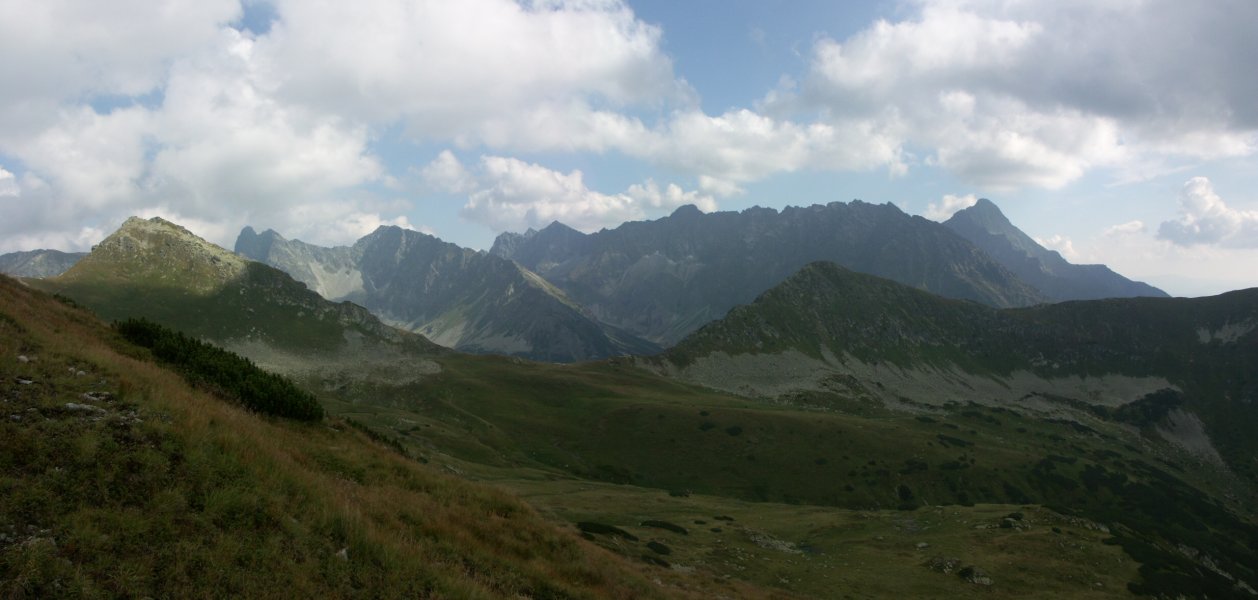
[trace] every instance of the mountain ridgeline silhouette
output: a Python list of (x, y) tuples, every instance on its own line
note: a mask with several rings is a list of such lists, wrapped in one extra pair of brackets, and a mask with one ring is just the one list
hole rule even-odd
[(631, 354), (650, 354), (660, 350), (656, 345), (599, 322), (544, 279), (508, 260), (448, 243), (427, 234), (395, 227), (381, 227), (350, 246), (326, 248), (284, 238), (272, 230), (259, 234), (247, 226), (236, 240), (236, 252), (285, 271), (328, 299), (356, 301), (396, 327), (419, 333), (440, 344), (466, 352), (505, 354), (546, 361), (568, 362)]
[(502, 234), (490, 253), (512, 259), (549, 280), (604, 321), (668, 347), (707, 322), (722, 317), (734, 306), (746, 303), (812, 261), (825, 260), (948, 297), (971, 300), (997, 307), (1024, 306), (1046, 301), (1046, 297), (959, 235), (926, 219), (907, 215), (892, 204), (877, 205), (857, 201), (783, 209), (753, 208), (738, 212), (703, 213), (693, 206), (682, 207), (668, 217), (652, 221), (626, 223), (617, 228), (584, 235), (558, 223), (531, 234)]

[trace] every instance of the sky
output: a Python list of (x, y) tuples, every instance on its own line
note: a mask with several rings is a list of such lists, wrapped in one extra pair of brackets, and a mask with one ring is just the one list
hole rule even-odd
[(1056, 0), (928, 0), (845, 2), (826, 0), (458, 0), (111, 0), (0, 0), (0, 252), (45, 248), (87, 250), (132, 215), (161, 216), (228, 248), (244, 225), (323, 245), (347, 244), (385, 224), (416, 229), (464, 246), (486, 250), (499, 232), (539, 228), (557, 220), (587, 232), (666, 215), (686, 203), (710, 211), (851, 201), (895, 204), (907, 213), (940, 221), (983, 196), (996, 202), (1016, 226), (1075, 263), (1100, 263), (1178, 295), (1199, 296), (1258, 285), (1258, 4), (1250, 0)]

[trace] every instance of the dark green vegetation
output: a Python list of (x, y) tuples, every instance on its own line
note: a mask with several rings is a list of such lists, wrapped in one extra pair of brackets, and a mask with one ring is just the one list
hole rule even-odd
[(217, 395), (238, 402), (247, 409), (263, 414), (305, 421), (318, 421), (324, 417), (323, 409), (313, 395), (295, 386), (288, 378), (261, 370), (250, 361), (238, 355), (143, 319), (129, 319), (114, 323), (114, 328), (127, 341), (151, 351), (152, 355), (181, 374), (188, 383), (197, 388), (206, 389)]
[[(770, 354), (791, 349), (819, 359), (823, 349), (836, 355), (845, 354), (866, 363), (886, 362), (901, 367), (954, 367), (979, 376), (1007, 376), (1020, 370), (1046, 378), (1117, 375), (1164, 378), (1183, 391), (1179, 401), (1206, 423), (1212, 440), (1230, 467), (1245, 479), (1258, 482), (1258, 438), (1252, 435), (1252, 424), (1258, 423), (1258, 379), (1252, 366), (1258, 363), (1258, 288), (1198, 299), (1135, 298), (1063, 303), (1018, 309), (998, 310), (967, 302), (944, 299), (885, 280), (847, 270), (829, 263), (814, 263), (747, 306), (734, 309), (727, 318), (707, 326), (668, 352), (667, 359), (683, 366), (716, 351), (732, 354)], [(1114, 417), (1131, 423), (1146, 406), (1159, 405), (1159, 417), (1164, 417), (1175, 400), (1162, 395), (1116, 409)], [(1087, 407), (1083, 410), (1108, 414), (1104, 407)]]
[(447, 346), (466, 352), (514, 355), (538, 360), (568, 362), (631, 354), (656, 353), (660, 347), (625, 332), (602, 324), (544, 280), (509, 260), (447, 243), (427, 234), (395, 227), (381, 227), (349, 247), (324, 248), (284, 238), (272, 230), (259, 234), (245, 227), (235, 244), (237, 253), (284, 270), (328, 299), (356, 301), (384, 319)]
[(617, 228), (586, 235), (557, 223), (535, 233), (500, 235), (490, 253), (510, 258), (545, 278), (608, 323), (668, 347), (709, 321), (720, 318), (736, 305), (745, 304), (812, 261), (827, 260), (948, 297), (969, 299), (995, 306), (1024, 306), (1044, 300), (1043, 296), (963, 238), (939, 224), (905, 214), (892, 204), (876, 205), (857, 201), (777, 210), (761, 208), (704, 214), (692, 206), (681, 207), (672, 216), (654, 221), (626, 223)]
[[(1252, 582), (1258, 531), (1242, 498), (1253, 498), (1251, 488), (1152, 437), (1143, 436), (1118, 423), (1084, 413), (1079, 421), (1037, 418), (1000, 408), (958, 405), (945, 407), (922, 419), (872, 408), (817, 410), (767, 406), (660, 380), (621, 362), (577, 368), (453, 357), (443, 359), (443, 373), (405, 387), (312, 382), (311, 387), (336, 390), (325, 396), (329, 409), (375, 426), (426, 460), (458, 465), (458, 471), (538, 494), (534, 500), (565, 519), (606, 524), (640, 537), (643, 543), (607, 542), (609, 547), (636, 557), (661, 530), (659, 523), (688, 522), (703, 513), (679, 509), (684, 518), (640, 506), (669, 495), (679, 506), (708, 504), (712, 521), (731, 501), (880, 512), (914, 514), (935, 506), (976, 507), (993, 504), (1044, 505), (1055, 513), (1040, 522), (1107, 524), (1105, 537), (1141, 560), (1140, 577), (1129, 580), (1136, 591), (1172, 590), (1194, 596), (1198, 585), (1238, 592), (1233, 578)], [(546, 481), (603, 481), (619, 490), (617, 501), (575, 510), (566, 495), (546, 493)], [(665, 544), (720, 570), (706, 550), (715, 539), (680, 540), (665, 528)], [(794, 545), (831, 534), (786, 519), (775, 526), (795, 532)], [(880, 572), (891, 577), (918, 577), (914, 566), (901, 562)], [(873, 584), (849, 573), (843, 580), (859, 587)], [(997, 581), (1009, 577), (1010, 567), (994, 571)], [(518, 481), (529, 472), (538, 472), (539, 481)], [(1081, 589), (1062, 587), (1058, 594), (1077, 594)], [(787, 589), (817, 590), (801, 583)], [(1181, 546), (1199, 554), (1186, 558)]]
[(943, 224), (972, 243), (1052, 301), (1077, 300), (1140, 296), (1167, 297), (1166, 293), (1145, 283), (1132, 281), (1114, 272), (1103, 265), (1075, 265), (1068, 262), (1057, 252), (1048, 250), (1011, 224), (995, 204), (986, 199), (979, 199), (976, 205), (957, 212)]
[(263, 419), (208, 394), (189, 388), (180, 376), (155, 363), (91, 315), (0, 276), (0, 598), (74, 597), (247, 598), (340, 597), (533, 598), (764, 597), (768, 595), (746, 585), (706, 581), (622, 560), (541, 519), (531, 508), (508, 494), (463, 481), (396, 454), (336, 418), (317, 425)]

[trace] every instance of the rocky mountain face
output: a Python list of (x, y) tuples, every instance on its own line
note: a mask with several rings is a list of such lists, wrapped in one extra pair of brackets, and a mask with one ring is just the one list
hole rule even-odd
[(87, 254), (85, 253), (69, 253), (56, 250), (41, 249), (36, 250), (11, 253), (0, 255), (0, 272), (15, 277), (38, 278), (49, 277), (59, 275), (67, 270)]
[(1130, 280), (1114, 272), (1104, 265), (1077, 265), (1069, 263), (1057, 252), (1046, 249), (1013, 225), (993, 202), (981, 198), (975, 205), (957, 212), (944, 225), (968, 240), (1053, 301), (1078, 300), (1118, 297), (1167, 297), (1166, 292), (1145, 283)]
[(1070, 408), (1083, 408), (1111, 419), (1124, 419), (1181, 442), (1186, 450), (1258, 481), (1258, 444), (1250, 433), (1258, 420), (1258, 380), (1251, 375), (1258, 360), (1258, 288), (1198, 299), (1134, 298), (1074, 302), (1003, 310), (938, 297), (894, 282), (847, 270), (832, 263), (813, 263), (747, 305), (689, 336), (654, 363), (682, 378), (747, 395), (780, 397), (802, 392), (843, 394), (895, 406), (906, 397), (933, 404), (978, 402), (1048, 416)]
[(534, 273), (509, 260), (446, 243), (430, 235), (394, 227), (382, 227), (348, 247), (323, 248), (295, 240), (287, 240), (272, 230), (259, 234), (245, 227), (235, 244), (237, 253), (282, 269), (329, 299), (346, 299), (358, 302), (389, 323), (421, 334), (442, 345), (469, 352), (506, 354), (547, 361), (568, 362), (628, 354), (651, 354), (659, 347), (596, 321), (565, 294)]
[(812, 261), (826, 260), (952, 298), (966, 299), (1001, 307), (1032, 305), (1047, 299), (965, 239), (935, 223), (907, 215), (891, 204), (877, 205), (856, 201), (777, 210), (762, 208), (705, 214), (692, 206), (682, 207), (669, 217), (654, 221), (627, 223), (615, 229), (585, 235), (559, 223), (525, 234), (502, 234), (490, 253), (511, 259), (546, 278), (592, 312), (600, 320), (668, 347), (705, 323), (724, 316), (730, 308), (749, 301)]
[(375, 365), (440, 353), (443, 349), (416, 335), (387, 326), (365, 309), (350, 302), (329, 302), (277, 269), (244, 258), (199, 238), (180, 226), (158, 218), (148, 220), (132, 217), (63, 275), (32, 283), (47, 291), (60, 293), (86, 306), (107, 320), (143, 317), (232, 349), (278, 371), (311, 369), (353, 358), (364, 372)]

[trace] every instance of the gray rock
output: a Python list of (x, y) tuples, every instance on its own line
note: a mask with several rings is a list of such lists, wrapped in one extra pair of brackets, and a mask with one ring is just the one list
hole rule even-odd
[(70, 402), (65, 404), (66, 409), (73, 412), (84, 412), (98, 414), (105, 414), (107, 411), (101, 408), (89, 405)]
[(929, 559), (924, 565), (931, 570), (939, 573), (950, 574), (954, 572), (960, 567), (961, 563), (960, 559), (940, 557), (936, 556)]

